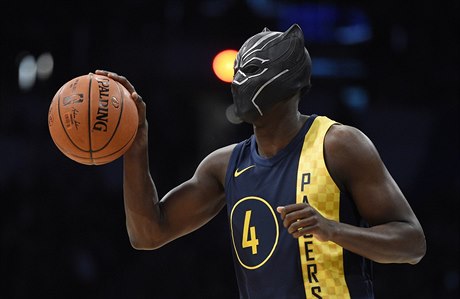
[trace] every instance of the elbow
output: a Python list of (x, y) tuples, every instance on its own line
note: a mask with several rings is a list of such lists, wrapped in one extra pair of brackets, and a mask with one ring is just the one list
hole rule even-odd
[(401, 252), (400, 250), (399, 260), (397, 257), (395, 263), (404, 263), (414, 265), (418, 264), (422, 260), (426, 253), (427, 248), (425, 235), (423, 230), (421, 226), (418, 221), (413, 223), (406, 223), (401, 228), (399, 238), (398, 236)]
[(133, 248), (137, 250), (155, 250), (163, 246), (165, 244), (158, 241), (152, 240), (141, 240), (133, 238), (130, 237), (130, 243), (132, 247)]
[(419, 254), (413, 256), (412, 259), (411, 259), (407, 262), (412, 265), (415, 265), (419, 263), (425, 255), (425, 251), (424, 251)]
[(382, 259), (375, 259), (374, 261), (381, 263), (387, 263), (408, 264), (415, 265), (419, 263), (426, 254), (426, 242), (424, 233), (422, 229), (419, 225), (404, 225), (405, 229), (399, 231), (404, 233), (394, 235), (392, 241), (389, 240), (390, 243), (396, 244), (396, 247), (388, 248), (387, 254), (382, 255)]
[(128, 235), (130, 243), (132, 247), (133, 248), (137, 250), (155, 250), (161, 247), (166, 243), (164, 242), (158, 238), (154, 238), (151, 234), (146, 235), (142, 235), (136, 234), (131, 231), (128, 228)]
[(408, 263), (414, 265), (419, 263), (425, 255), (427, 249), (425, 236), (422, 230), (420, 230), (415, 240), (413, 250), (412, 259)]

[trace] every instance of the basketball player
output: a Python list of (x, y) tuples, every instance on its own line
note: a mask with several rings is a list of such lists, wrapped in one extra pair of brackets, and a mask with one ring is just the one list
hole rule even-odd
[(145, 115), (146, 105), (126, 78), (108, 71), (96, 71), (97, 74), (107, 75), (123, 84), (132, 94), (139, 110), (140, 120), (138, 133), (132, 147), (124, 156), (124, 199), (128, 234), (133, 247), (139, 249), (155, 249), (202, 226), (212, 219), (222, 208), (227, 207), (240, 298), (374, 298), (369, 262), (417, 264), (425, 254), (425, 238), (420, 224), (400, 189), (386, 168), (372, 142), (359, 129), (338, 123), (323, 116), (301, 114), (297, 109), (301, 96), (310, 88), (311, 60), (304, 44), (303, 34), (299, 26), (294, 25), (285, 32), (273, 32), (266, 29), (248, 39), (240, 49), (235, 61), (235, 75), (231, 86), (236, 116), (253, 125), (254, 135), (238, 144), (225, 147), (212, 152), (200, 164), (192, 177), (159, 199), (149, 170), (148, 153), (148, 125)]

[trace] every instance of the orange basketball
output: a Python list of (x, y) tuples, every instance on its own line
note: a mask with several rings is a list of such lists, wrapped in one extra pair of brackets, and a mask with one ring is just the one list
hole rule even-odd
[(89, 165), (99, 165), (111, 162), (123, 155), (130, 147), (136, 135), (138, 126), (138, 115), (136, 106), (129, 93), (121, 84), (107, 77), (90, 73), (90, 74), (77, 77), (64, 84), (56, 93), (49, 108), (48, 123), (50, 134), (55, 144), (62, 153), (71, 159), (79, 163)]

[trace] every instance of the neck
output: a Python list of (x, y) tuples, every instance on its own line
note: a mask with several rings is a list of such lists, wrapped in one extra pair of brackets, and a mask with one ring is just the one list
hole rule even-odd
[(288, 103), (280, 103), (274, 107), (257, 121), (253, 123), (254, 132), (257, 143), (259, 155), (268, 158), (272, 157), (289, 144), (289, 143), (299, 131), (309, 116), (301, 115), (298, 109), (297, 105), (293, 105)]

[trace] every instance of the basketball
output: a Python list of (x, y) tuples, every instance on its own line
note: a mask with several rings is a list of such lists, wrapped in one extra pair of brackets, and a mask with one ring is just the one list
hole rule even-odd
[(105, 76), (89, 73), (89, 74), (77, 77), (64, 84), (57, 92), (51, 102), (48, 115), (48, 126), (53, 142), (62, 153), (69, 158), (79, 163), (87, 165), (101, 165), (114, 161), (125, 153), (131, 145), (136, 135), (138, 126), (138, 112), (135, 104), (126, 88), (119, 83)]

